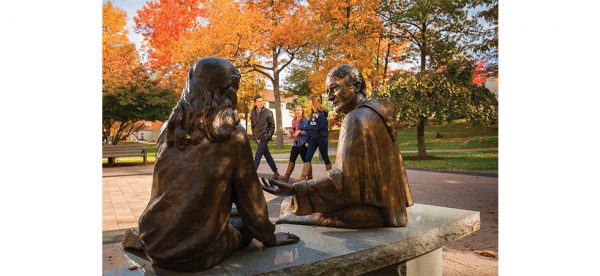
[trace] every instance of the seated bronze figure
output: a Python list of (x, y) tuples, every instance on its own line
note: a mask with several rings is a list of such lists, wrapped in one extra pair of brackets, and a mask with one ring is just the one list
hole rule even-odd
[[(300, 238), (290, 233), (274, 233), (275, 227), (269, 220), (266, 203), (254, 165), (249, 141), (244, 128), (240, 126), (236, 109), (240, 72), (228, 61), (221, 58), (203, 58), (196, 62), (189, 71), (186, 87), (178, 103), (161, 131), (157, 144), (157, 159), (155, 167), (150, 201), (139, 219), (139, 234), (134, 228), (127, 231), (123, 244), (126, 249), (142, 249), (154, 265), (171, 270), (196, 271), (211, 268), (247, 244), (254, 238), (268, 246), (278, 246), (297, 242)], [(232, 217), (232, 202), (240, 214)]]
[(288, 223), (314, 225), (343, 228), (397, 227), (407, 226), (408, 220), (406, 207), (413, 205), (413, 201), (401, 154), (395, 141), (396, 135), (394, 125), (395, 104), (389, 99), (367, 100), (365, 94), (365, 81), (358, 69), (349, 65), (342, 65), (330, 70), (326, 82), (328, 100), (332, 101), (335, 111), (346, 114), (341, 127), (334, 170), (330, 170), (327, 177), (289, 184), (282, 181), (260, 178), (264, 190), (275, 195), (292, 195), (282, 202), (280, 218), (276, 223)]

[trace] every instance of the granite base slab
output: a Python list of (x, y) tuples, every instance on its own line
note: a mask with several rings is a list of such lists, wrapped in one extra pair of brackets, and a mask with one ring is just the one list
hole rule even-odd
[(299, 243), (278, 247), (264, 247), (260, 242), (253, 240), (251, 245), (238, 252), (217, 266), (205, 271), (193, 273), (184, 273), (165, 270), (153, 266), (142, 253), (123, 250), (118, 238), (119, 231), (104, 234), (105, 243), (103, 247), (103, 275), (261, 275), (303, 275), (307, 274), (322, 275), (357, 275), (380, 269), (391, 265), (403, 263), (438, 249), (449, 242), (459, 239), (480, 229), (480, 217), (479, 212), (420, 204), (416, 204), (409, 208), (409, 223), (408, 227), (363, 229), (345, 229), (285, 224), (277, 225), (277, 231), (290, 232), (298, 235), (301, 239)]

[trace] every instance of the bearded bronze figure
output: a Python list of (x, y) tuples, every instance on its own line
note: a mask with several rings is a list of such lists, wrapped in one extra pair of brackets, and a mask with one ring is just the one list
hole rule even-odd
[[(291, 233), (274, 233), (275, 227), (269, 220), (266, 203), (254, 165), (249, 141), (244, 128), (240, 126), (236, 108), (240, 74), (233, 64), (223, 58), (202, 58), (190, 68), (186, 86), (177, 105), (162, 129), (157, 144), (157, 155), (150, 201), (139, 219), (139, 233), (134, 228), (127, 231), (123, 243), (124, 249), (142, 249), (153, 264), (163, 268), (182, 271), (196, 271), (211, 268), (247, 244), (254, 238), (268, 246), (278, 246), (297, 242), (299, 238)], [(232, 202), (236, 205), (239, 214), (232, 216)]]
[(277, 223), (291, 223), (346, 228), (397, 227), (406, 226), (408, 222), (407, 207), (412, 205), (413, 201), (402, 157), (397, 144), (394, 124), (395, 104), (389, 99), (381, 99), (367, 100), (365, 93), (365, 81), (358, 69), (349, 65), (342, 65), (332, 69), (327, 76), (326, 83), (328, 100), (332, 102), (336, 112), (346, 114), (341, 126), (334, 170), (330, 170), (327, 177), (289, 184), (282, 181), (261, 178), (263, 189), (275, 195), (291, 195), (281, 204), (281, 213)]

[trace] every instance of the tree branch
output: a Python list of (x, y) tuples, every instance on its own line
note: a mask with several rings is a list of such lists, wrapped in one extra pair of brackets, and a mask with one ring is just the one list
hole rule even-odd
[(267, 73), (261, 70), (257, 69), (251, 65), (249, 66), (243, 66), (246, 67), (251, 67), (253, 68), (247, 71), (241, 72), (241, 74), (246, 74), (252, 72), (257, 72), (267, 77), (272, 82), (274, 81), (273, 77)]
[(253, 64), (249, 64), (253, 67), (254, 67), (266, 70), (274, 70), (274, 68), (273, 67), (269, 67), (258, 64), (251, 63)]
[(132, 125), (129, 130), (125, 136), (126, 137), (132, 134), (133, 133), (138, 131), (143, 126), (143, 122), (142, 124), (139, 124), (136, 128), (135, 124), (132, 124)]
[[(235, 54), (234, 52), (233, 57), (237, 56), (239, 52), (240, 48), (240, 45), (242, 37), (239, 33), (235, 34), (238, 36), (238, 41), (236, 47)], [(241, 54), (240, 55), (241, 57)]]
[(290, 52), (286, 50), (286, 51), (290, 56), (289, 60), (286, 62), (281, 66), (277, 69), (276, 73), (278, 73), (280, 72), (294, 60), (295, 54), (297, 52)]

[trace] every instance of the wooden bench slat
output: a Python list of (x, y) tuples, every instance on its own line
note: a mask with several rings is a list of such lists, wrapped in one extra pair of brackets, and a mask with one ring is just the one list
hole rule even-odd
[(133, 153), (135, 154), (127, 153), (118, 153), (114, 154), (103, 154), (103, 158), (105, 157), (109, 157), (126, 156), (143, 156), (143, 154), (141, 153)]
[(147, 148), (143, 145), (103, 145), (103, 158), (126, 157), (130, 156), (135, 157), (140, 156), (144, 158), (144, 165), (147, 161)]
[(102, 152), (142, 152), (146, 150), (144, 149), (122, 149), (118, 150), (113, 149), (109, 150), (105, 150)]
[(103, 147), (103, 150), (115, 150), (132, 149), (143, 149), (146, 147), (140, 146), (131, 147), (127, 146), (129, 147)]
[(144, 152), (140, 151), (122, 151), (118, 152), (103, 152), (103, 154), (144, 154)]

